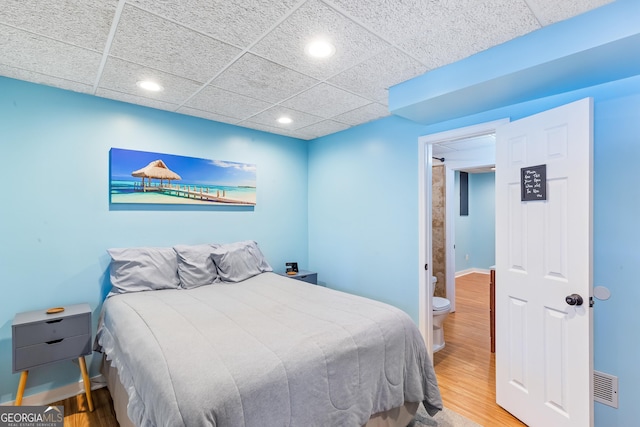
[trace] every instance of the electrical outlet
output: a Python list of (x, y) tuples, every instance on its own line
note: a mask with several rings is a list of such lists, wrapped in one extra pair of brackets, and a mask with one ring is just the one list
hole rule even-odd
[(469, 254), (466, 254), (465, 257), (465, 261), (468, 261), (469, 259)]

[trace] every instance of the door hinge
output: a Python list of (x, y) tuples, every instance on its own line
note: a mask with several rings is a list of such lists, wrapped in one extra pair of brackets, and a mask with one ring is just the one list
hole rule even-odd
[(425, 264), (424, 269), (427, 270), (428, 270), (428, 264)]
[(593, 307), (594, 305), (594, 299), (593, 297), (589, 297), (589, 307)]

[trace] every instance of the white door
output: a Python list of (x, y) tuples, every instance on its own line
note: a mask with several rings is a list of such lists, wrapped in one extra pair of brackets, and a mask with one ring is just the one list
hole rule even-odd
[[(531, 427), (587, 427), (593, 425), (592, 375), (592, 311), (589, 306), (592, 293), (592, 110), (592, 99), (579, 101), (507, 124), (497, 130), (496, 153), (496, 396), (498, 404)], [(521, 201), (521, 169), (546, 164), (546, 200)], [(573, 294), (581, 295), (583, 305), (569, 305), (564, 298)]]

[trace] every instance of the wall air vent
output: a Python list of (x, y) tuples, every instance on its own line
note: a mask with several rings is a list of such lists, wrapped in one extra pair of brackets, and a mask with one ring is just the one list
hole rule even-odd
[(618, 377), (603, 373), (598, 371), (594, 371), (594, 401), (616, 408), (618, 408)]

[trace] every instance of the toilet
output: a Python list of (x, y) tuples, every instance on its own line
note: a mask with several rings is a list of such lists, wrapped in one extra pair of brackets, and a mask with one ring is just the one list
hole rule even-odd
[(450, 311), (450, 301), (445, 298), (433, 296), (435, 289), (435, 285), (437, 281), (437, 277), (432, 277), (432, 292), (433, 324), (433, 352), (436, 352), (445, 347), (443, 324)]

